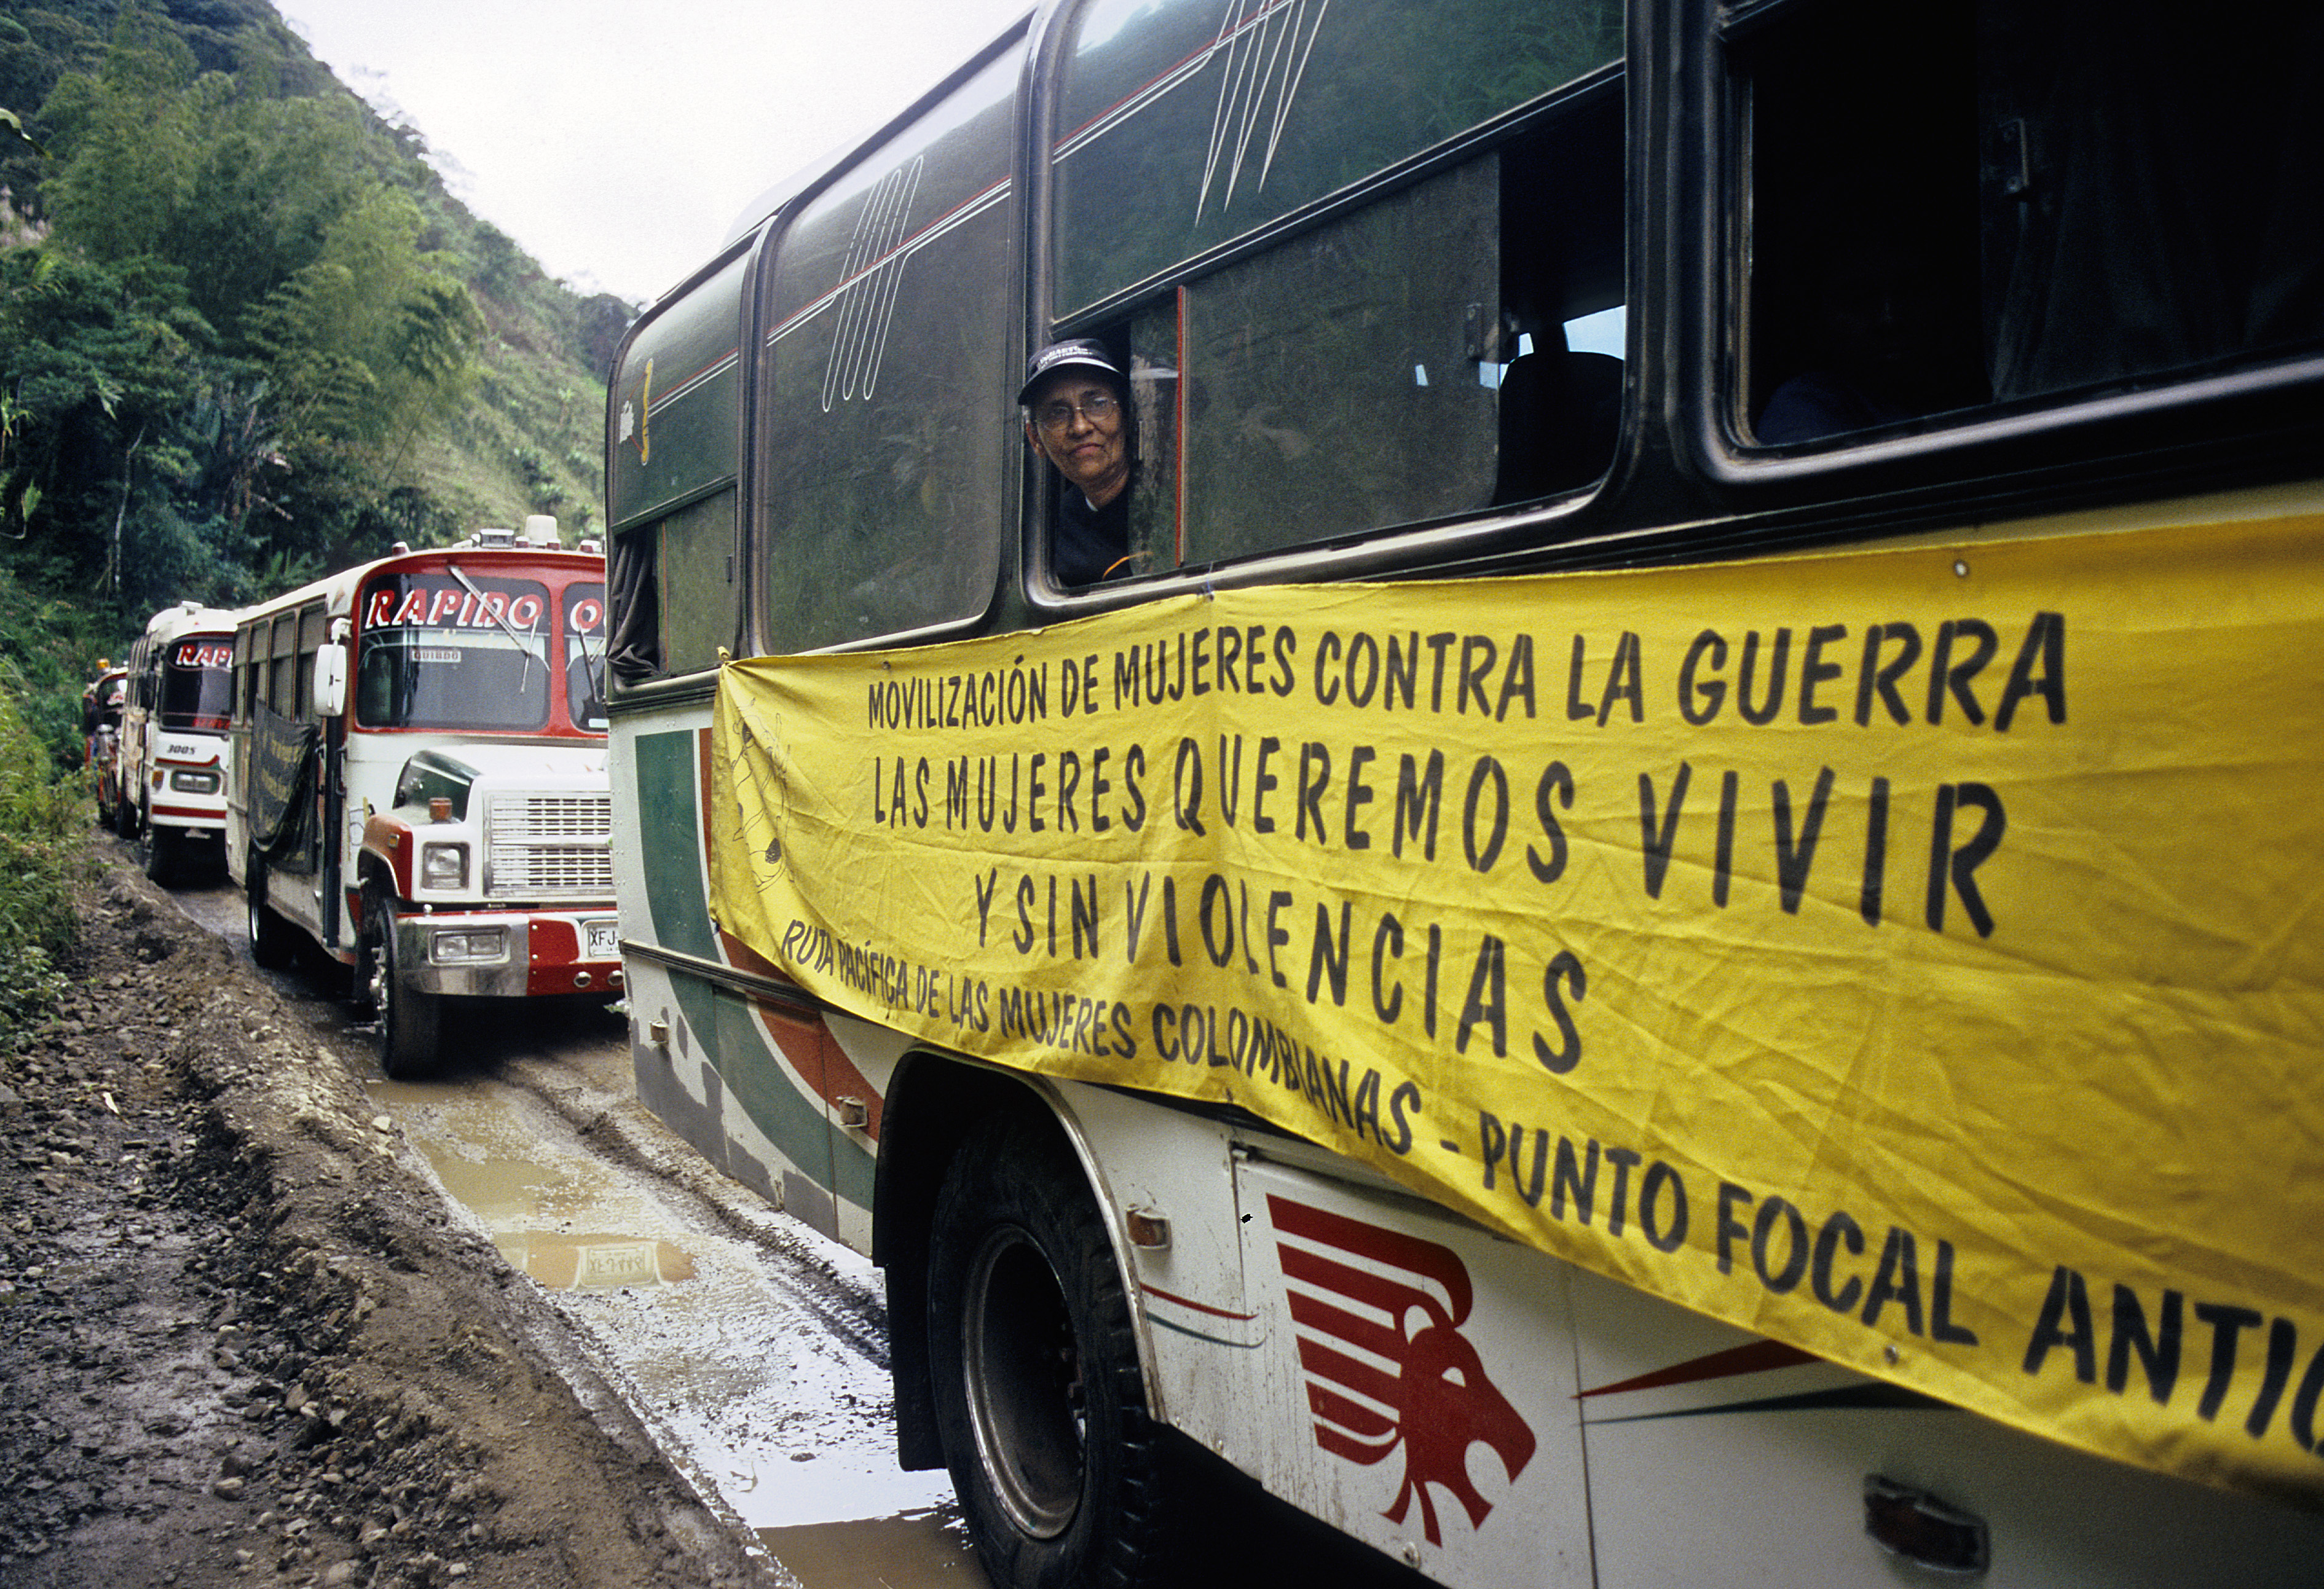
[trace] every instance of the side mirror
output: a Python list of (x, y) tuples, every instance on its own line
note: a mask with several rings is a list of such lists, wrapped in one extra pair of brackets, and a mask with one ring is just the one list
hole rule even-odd
[(345, 642), (333, 642), (321, 645), (317, 652), (313, 681), (313, 707), (318, 716), (327, 718), (340, 716), (345, 711), (347, 655)]

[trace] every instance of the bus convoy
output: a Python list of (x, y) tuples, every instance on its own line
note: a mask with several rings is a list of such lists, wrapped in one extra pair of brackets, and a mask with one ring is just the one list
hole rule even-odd
[(613, 370), (606, 427), (616, 888), (639, 1095), (718, 1168), (884, 1267), (900, 1463), (949, 1468), (983, 1571), (1009, 1587), (1164, 1582), (1201, 1473), (1218, 1465), (1443, 1585), (2310, 1583), (2324, 1540), (2324, 1253), (2317, 1224), (2324, 744), (2324, 201), (2319, 13), (2210, 36), (2158, 5), (1963, 0), (1899, 9), (1813, 0), (1048, 0), (885, 126), (754, 204), (715, 255), (632, 324)]
[(1179, 1583), (1205, 1573), (1204, 1501), (1224, 1470), (1448, 1589), (1699, 1584), (2304, 1585), (2324, 1549), (2324, 1241), (2313, 1218), (2324, 1032), (2324, 13), (2197, 38), (2153, 1), (1950, 0), (1903, 11), (1821, 0), (1046, 0), (886, 125), (761, 198), (711, 259), (632, 324), (607, 393), (607, 557), (557, 549), (550, 524), (373, 562), (238, 613), (159, 613), (126, 667), (116, 752), (100, 676), (84, 711), (101, 797), (161, 877), (215, 836), (265, 965), (311, 943), (375, 1006), (391, 1077), (436, 1063), (447, 997), (622, 994), (639, 1098), (719, 1170), (883, 1268), (899, 1464), (949, 1471), (980, 1566), (1000, 1589)]
[[(593, 545), (564, 550), (553, 519), (538, 516), (518, 532), (484, 529), (455, 547), (395, 553), (236, 612), (161, 613), (130, 664), (130, 724), (121, 753), (123, 789), (134, 788), (139, 700), (174, 703), (169, 671), (141, 698), (138, 666), (148, 653), (181, 670), (201, 664), (211, 837), (226, 872), (245, 895), (253, 957), (270, 969), (290, 966), (303, 945), (346, 969), (354, 998), (377, 1016), (383, 1068), (392, 1078), (429, 1073), (443, 1058), (447, 998), (553, 997), (611, 1000), (622, 987), (613, 902), (604, 690), (605, 615), (603, 556)], [(152, 787), (180, 789), (190, 751), (166, 737)], [(165, 807), (154, 803), (140, 828), (161, 835)]]

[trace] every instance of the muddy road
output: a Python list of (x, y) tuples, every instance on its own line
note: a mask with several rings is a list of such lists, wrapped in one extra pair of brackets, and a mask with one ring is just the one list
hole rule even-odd
[(332, 969), (316, 965), (270, 974), (250, 963), (241, 896), (222, 880), (175, 891), (178, 907), (230, 947), (247, 975), (264, 978), (359, 1081), (376, 1110), (420, 1156), (456, 1221), (469, 1225), (535, 1283), (595, 1355), (662, 1448), (807, 1589), (909, 1589), (982, 1580), (967, 1566), (944, 1474), (907, 1474), (896, 1467), (889, 1395), (884, 1297), (878, 1272), (858, 1255), (812, 1233), (711, 1170), (641, 1109), (635, 1098), (625, 1024), (618, 1009), (585, 1002), (530, 1007), (481, 1005), (466, 1012), (454, 1062), (427, 1082), (388, 1082), (378, 1070), (375, 1026), (354, 1024)]
[[(131, 868), (125, 846), (95, 839), (73, 987), (52, 1023), (0, 1061), (0, 1589), (208, 1589), (268, 1582), (316, 1589), (981, 1589), (985, 1581), (958, 1532), (945, 1476), (896, 1469), (878, 1272), (715, 1174), (635, 1104), (623, 1020), (601, 1006), (463, 1010), (458, 1060), (426, 1083), (388, 1083), (327, 965), (266, 974), (250, 962), (239, 897), (222, 879), (164, 893)], [(1259, 1584), (1416, 1585), (1419, 1580), (1227, 1478), (1206, 1510), (1204, 1589)]]
[(238, 898), (222, 884), (164, 893), (128, 868), (125, 849), (99, 838), (72, 994), (32, 1044), (0, 1059), (0, 1584), (83, 1589), (251, 1583), (370, 1586), (919, 1585), (982, 1583), (947, 1529), (942, 1475), (901, 1475), (889, 1456), (883, 1321), (875, 1272), (719, 1184), (634, 1109), (622, 1021), (601, 1007), (482, 1015), (461, 1031), (472, 1056), (426, 1085), (388, 1085), (324, 967), (270, 977), (249, 964)]

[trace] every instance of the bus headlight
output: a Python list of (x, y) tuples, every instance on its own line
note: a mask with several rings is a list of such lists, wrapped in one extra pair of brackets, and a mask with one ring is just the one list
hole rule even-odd
[(428, 843), (421, 849), (420, 886), (437, 889), (457, 889), (466, 887), (468, 877), (468, 847), (464, 843)]
[(170, 785), (172, 790), (195, 794), (215, 794), (221, 785), (218, 773), (208, 771), (173, 770), (170, 776)]
[(438, 964), (476, 963), (497, 963), (508, 958), (506, 928), (496, 926), (484, 929), (438, 932), (432, 937), (431, 958)]

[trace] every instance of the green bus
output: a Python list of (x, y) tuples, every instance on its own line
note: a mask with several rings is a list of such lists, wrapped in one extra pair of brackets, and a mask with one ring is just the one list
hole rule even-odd
[(629, 330), (606, 422), (616, 877), (639, 1094), (719, 1169), (884, 1266), (900, 1463), (949, 1468), (984, 1570), (1004, 1585), (1163, 1582), (1196, 1574), (1185, 1515), (1221, 1465), (1425, 1578), (1450, 1585), (1893, 1584), (1928, 1571), (2043, 1585), (2311, 1583), (2324, 1538), (2324, 1249), (2315, 1219), (2324, 1024), (2324, 11), (2202, 22), (2146, 1), (1953, 0), (1907, 8), (1834, 0), (1050, 0), (879, 130), (753, 204), (716, 253)]

